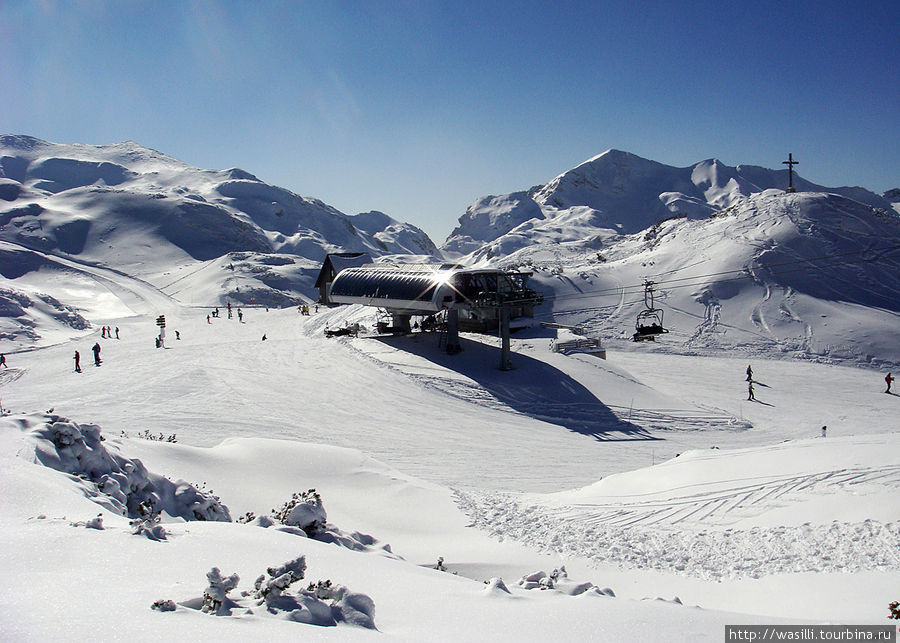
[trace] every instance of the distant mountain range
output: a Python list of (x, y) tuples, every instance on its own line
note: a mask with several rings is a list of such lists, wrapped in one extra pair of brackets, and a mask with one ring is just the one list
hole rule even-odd
[[(608, 150), (542, 185), (526, 190), (503, 195), (482, 197), (470, 206), (442, 247), (445, 254), (455, 256), (467, 255), (506, 236), (511, 237), (496, 244), (492, 257), (527, 246), (536, 238), (561, 242), (574, 241), (611, 233), (628, 234), (644, 230), (668, 218), (679, 217), (702, 219), (733, 205), (746, 197), (772, 189), (785, 190), (788, 186), (788, 171), (741, 165), (731, 168), (712, 158), (685, 169), (669, 166), (618, 150)], [(880, 195), (859, 187), (828, 188), (814, 184), (795, 174), (793, 187), (800, 192), (817, 192), (837, 194), (869, 206), (887, 210), (900, 200), (899, 189)]]
[(349, 216), (318, 200), (264, 183), (243, 169), (202, 170), (131, 142), (103, 146), (55, 144), (24, 136), (1, 136), (0, 141), (0, 276), (0, 339), (24, 346), (85, 333), (99, 320), (162, 311), (174, 301), (188, 306), (241, 305), (287, 306), (316, 298), (314, 282), (326, 252), (363, 251), (380, 261), (453, 261), (531, 270), (546, 302), (537, 312), (538, 319), (580, 325), (608, 341), (629, 341), (637, 313), (644, 308), (643, 281), (656, 281), (656, 305), (666, 312), (666, 345), (680, 351), (776, 352), (816, 359), (851, 361), (872, 366), (900, 364), (896, 328), (900, 313), (900, 188), (880, 195), (859, 187), (826, 188), (794, 176), (795, 194), (787, 194), (788, 171), (704, 161), (688, 168), (675, 168), (612, 149), (530, 190), (478, 199), (459, 220), (459, 224), (439, 251), (423, 231), (376, 211)]
[[(60, 252), (107, 265), (136, 265), (147, 258), (153, 262), (161, 250), (203, 261), (234, 251), (288, 254), (321, 261), (328, 251), (365, 251), (375, 256), (390, 254), (438, 255), (436, 247), (422, 230), (375, 211), (350, 217), (319, 200), (264, 183), (250, 173), (237, 168), (219, 171), (199, 169), (132, 142), (101, 146), (53, 144), (28, 136), (0, 136), (0, 239), (43, 251)], [(136, 233), (144, 238), (142, 244), (133, 243)], [(122, 234), (129, 237), (128, 243), (120, 244)], [(115, 251), (127, 248), (127, 256)]]

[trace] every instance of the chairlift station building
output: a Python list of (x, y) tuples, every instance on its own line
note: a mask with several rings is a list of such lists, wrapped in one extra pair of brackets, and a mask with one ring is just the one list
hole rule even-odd
[(409, 332), (411, 316), (446, 316), (447, 352), (460, 351), (459, 329), (476, 332), (498, 331), (501, 338), (501, 368), (509, 369), (509, 323), (511, 318), (533, 317), (533, 308), (543, 302), (543, 296), (526, 286), (531, 273), (493, 269), (466, 269), (453, 264), (436, 265), (418, 264), (370, 264), (342, 269), (324, 289), (327, 293), (322, 303), (335, 304), (358, 304), (386, 310), (392, 316), (392, 331)]

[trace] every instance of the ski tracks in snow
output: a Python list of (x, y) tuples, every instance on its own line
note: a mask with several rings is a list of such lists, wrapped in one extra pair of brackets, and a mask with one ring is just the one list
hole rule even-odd
[(729, 527), (744, 519), (756, 517), (769, 510), (790, 507), (793, 503), (835, 492), (851, 493), (860, 488), (900, 489), (900, 466), (891, 465), (877, 468), (856, 468), (781, 477), (757, 482), (737, 481), (732, 485), (685, 495), (669, 495), (652, 499), (626, 499), (600, 504), (570, 505), (556, 508), (538, 504), (529, 504), (508, 494), (473, 494), (456, 491), (457, 501), (476, 526), (500, 538), (510, 538), (556, 553), (629, 568), (652, 569), (715, 580), (803, 572), (849, 572), (900, 569), (900, 523), (883, 523), (869, 519), (859, 523), (835, 522), (825, 525), (811, 525), (739, 528)]

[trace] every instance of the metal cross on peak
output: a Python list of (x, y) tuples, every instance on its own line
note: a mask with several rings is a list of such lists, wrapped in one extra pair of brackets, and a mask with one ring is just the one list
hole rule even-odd
[(792, 159), (792, 153), (789, 153), (789, 158), (787, 161), (783, 161), (782, 163), (788, 165), (789, 171), (789, 186), (787, 190), (788, 193), (792, 193), (796, 191), (793, 186), (793, 165), (799, 164), (799, 162)]

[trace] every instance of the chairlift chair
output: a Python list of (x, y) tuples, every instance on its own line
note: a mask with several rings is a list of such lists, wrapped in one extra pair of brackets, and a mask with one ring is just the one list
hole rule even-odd
[(653, 286), (655, 282), (649, 281), (644, 282), (645, 289), (644, 296), (645, 310), (641, 311), (637, 316), (633, 338), (634, 342), (647, 341), (655, 341), (656, 335), (670, 332), (663, 325), (664, 310), (654, 308)]

